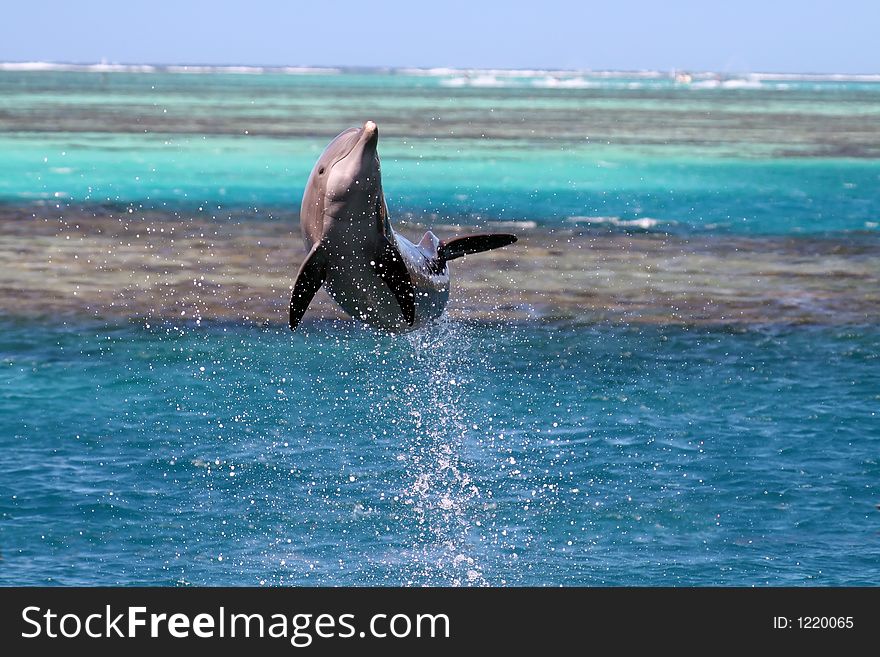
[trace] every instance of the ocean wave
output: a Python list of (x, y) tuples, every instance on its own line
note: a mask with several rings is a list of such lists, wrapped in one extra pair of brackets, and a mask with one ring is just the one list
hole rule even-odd
[(469, 78), (461, 76), (450, 78), (439, 81), (442, 86), (451, 87), (461, 87), (469, 85)]
[[(474, 86), (531, 85), (541, 87), (580, 88), (600, 81), (629, 82), (635, 88), (641, 88), (636, 81), (675, 81), (676, 72), (649, 69), (631, 71), (547, 68), (543, 69), (458, 68), (454, 67), (404, 67), (396, 68), (377, 67), (361, 69), (365, 72), (391, 72), (402, 75), (447, 78), (440, 83), (449, 86)], [(331, 66), (276, 66), (185, 64), (134, 64), (99, 62), (87, 63), (73, 63), (42, 61), (0, 61), (0, 71), (50, 71), (151, 73), (155, 72), (194, 73), (231, 73), (254, 74), (268, 73), (297, 75), (320, 74), (341, 74), (345, 69)], [(735, 76), (713, 71), (677, 72), (694, 81), (686, 86), (694, 88), (753, 88), (763, 82), (868, 83), (880, 83), (880, 74), (815, 74), (760, 72), (743, 72)]]
[(449, 87), (462, 87), (466, 86), (479, 87), (501, 87), (510, 86), (509, 82), (501, 80), (492, 75), (479, 75), (474, 77), (466, 76), (459, 76), (447, 79), (441, 80), (440, 84)]
[(172, 73), (197, 74), (233, 74), (250, 75), (273, 74), (300, 75), (316, 75), (339, 74), (343, 71), (339, 68), (333, 67), (289, 66), (277, 67), (226, 65), (222, 66), (210, 65), (169, 65), (160, 69)]
[(102, 63), (82, 64), (33, 61), (29, 62), (0, 62), (0, 71), (19, 72), (76, 72), (99, 73), (154, 73), (158, 72), (194, 74), (215, 74), (220, 73), (257, 75), (267, 73), (295, 75), (338, 74), (343, 70), (333, 67), (297, 66), (286, 66), (272, 67), (237, 65), (162, 65)]
[(504, 221), (490, 221), (485, 224), (489, 227), (501, 229), (511, 229), (532, 230), (537, 228), (537, 222), (528, 220), (508, 220)]
[(562, 78), (554, 76), (549, 76), (542, 78), (534, 79), (531, 84), (536, 87), (547, 88), (557, 88), (578, 89), (593, 88), (598, 86), (597, 82), (587, 80), (583, 77), (567, 78)]
[(397, 73), (406, 75), (436, 77), (447, 77), (451, 76), (472, 78), (483, 75), (499, 78), (535, 78), (551, 76), (570, 76), (587, 73), (582, 71), (559, 69), (507, 69), (489, 68), (491, 69), (439, 67), (435, 68), (406, 68), (394, 69)]
[(880, 82), (880, 74), (808, 74), (786, 73), (751, 73), (748, 77), (763, 81), (782, 81), (805, 82)]
[(239, 66), (214, 66), (192, 65), (173, 65), (166, 67), (165, 71), (173, 73), (185, 73), (194, 74), (217, 73), (254, 74), (262, 74), (267, 70), (263, 67)]
[(288, 66), (279, 68), (279, 72), (291, 75), (334, 75), (342, 73), (342, 69), (335, 67), (299, 66)]
[(763, 86), (760, 80), (749, 78), (734, 78), (732, 79), (707, 79), (694, 82), (689, 85), (691, 89), (759, 89)]
[(131, 65), (113, 64), (102, 63), (84, 66), (81, 70), (86, 72), (105, 73), (127, 72), (144, 73), (152, 73), (156, 71), (156, 67), (149, 65)]
[(579, 225), (604, 225), (623, 228), (646, 230), (650, 230), (655, 228), (662, 223), (665, 225), (675, 225), (675, 221), (662, 221), (657, 219), (646, 217), (626, 220), (616, 216), (573, 216), (566, 219), (567, 223)]
[(67, 66), (45, 62), (4, 62), (0, 64), (0, 70), (9, 71), (35, 71), (58, 70), (67, 70)]
[(441, 78), (439, 85), (450, 87), (512, 87), (521, 88), (530, 86), (539, 88), (558, 89), (581, 89), (601, 87), (613, 87), (628, 83), (629, 88), (642, 88), (644, 81), (653, 81), (665, 79), (669, 75), (658, 71), (619, 72), (615, 71), (586, 71), (543, 69), (443, 69), (403, 69), (397, 71), (405, 74), (437, 77)]
[[(638, 81), (658, 81), (675, 80), (676, 73), (686, 75), (696, 83), (717, 81), (719, 85), (733, 88), (746, 83), (750, 85), (763, 82), (880, 82), (880, 74), (817, 74), (754, 72), (745, 71), (735, 74), (724, 73), (716, 71), (700, 71), (692, 72), (655, 70), (651, 69), (630, 71), (622, 70), (556, 69), (491, 69), (443, 67), (423, 68), (405, 67), (392, 69), (396, 73), (404, 75), (446, 78), (450, 77), (473, 78), (480, 76), (490, 76), (503, 80), (511, 80), (520, 79), (521, 83), (526, 82), (530, 79), (553, 79), (568, 80), (583, 79), (588, 82), (593, 80)], [(540, 83), (531, 82), (540, 87)]]
[(423, 68), (404, 67), (396, 70), (397, 73), (405, 75), (417, 76), (436, 77), (457, 75), (463, 72), (463, 70), (454, 68), (445, 67)]
[(313, 66), (196, 65), (184, 64), (154, 65), (148, 64), (90, 63), (86, 64), (39, 61), (15, 62), (0, 62), (0, 72), (47, 72), (114, 73), (167, 73), (197, 75), (225, 74), (246, 75), (337, 75), (353, 71), (368, 74), (390, 74), (433, 77), (442, 86), (453, 88), (533, 88), (562, 91), (593, 88), (634, 90), (673, 87), (680, 89), (704, 90), (789, 89), (795, 84), (812, 83), (817, 91), (835, 84), (875, 84), (880, 82), (880, 74), (823, 74), (745, 73), (735, 76), (715, 72), (647, 71), (600, 71), (573, 69), (485, 69), (444, 67), (424, 68), (366, 68), (350, 69), (343, 67)]
[(130, 65), (101, 63), (87, 64), (73, 64), (36, 61), (29, 62), (0, 62), (0, 71), (21, 72), (94, 72), (98, 73), (119, 72), (126, 72), (151, 73), (157, 71), (158, 67), (144, 64)]

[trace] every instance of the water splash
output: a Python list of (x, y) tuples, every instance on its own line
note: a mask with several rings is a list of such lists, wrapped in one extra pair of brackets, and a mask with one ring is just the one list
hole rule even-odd
[(462, 324), (445, 318), (438, 323), (406, 336), (404, 360), (408, 380), (402, 390), (399, 420), (403, 442), (398, 460), (406, 470), (406, 483), (399, 497), (407, 509), (406, 520), (411, 521), (415, 530), (405, 570), (407, 584), (488, 586), (474, 546), (479, 539), (479, 524), (475, 514), (482, 493), (471, 475), (464, 452), (474, 430), (479, 410), (470, 399), (480, 381), (473, 376), (474, 353), (468, 328)]

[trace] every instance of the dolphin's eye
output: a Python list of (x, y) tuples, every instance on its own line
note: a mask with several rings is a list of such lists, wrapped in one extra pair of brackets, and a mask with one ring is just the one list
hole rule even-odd
[(323, 175), (325, 171), (325, 169), (324, 167), (320, 167), (318, 171), (319, 176), (320, 175)]

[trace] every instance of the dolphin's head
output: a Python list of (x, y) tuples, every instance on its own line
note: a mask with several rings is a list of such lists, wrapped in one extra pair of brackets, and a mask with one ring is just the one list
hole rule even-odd
[(380, 164), (377, 152), (378, 128), (374, 122), (368, 120), (362, 128), (345, 133), (339, 144), (343, 156), (335, 161), (324, 173), (327, 177), (325, 192), (327, 201), (333, 204), (360, 200), (366, 195), (374, 197), (381, 191), (381, 181)]
[(312, 170), (303, 201), (303, 231), (308, 241), (314, 243), (320, 239), (325, 217), (353, 220), (375, 216), (377, 208), (384, 208), (381, 180), (380, 162), (377, 154), (378, 128), (375, 122), (367, 121), (362, 128), (350, 128), (337, 136), (326, 148)]

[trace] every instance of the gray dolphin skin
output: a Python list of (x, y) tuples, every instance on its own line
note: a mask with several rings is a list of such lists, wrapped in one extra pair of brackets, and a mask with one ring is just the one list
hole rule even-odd
[(391, 227), (382, 187), (380, 161), (377, 152), (378, 126), (368, 120), (362, 128), (351, 128), (338, 135), (320, 156), (308, 179), (301, 207), (301, 227), (308, 253), (299, 270), (291, 297), (289, 323), (291, 330), (295, 330), (317, 290), (323, 285), (338, 305), (354, 318), (382, 331), (401, 334), (418, 328), (442, 315), (449, 297), (449, 273), (447, 262), (462, 256), (512, 244), (518, 239), (512, 234), (477, 234), (441, 241), (429, 230), (417, 245), (396, 233)]

